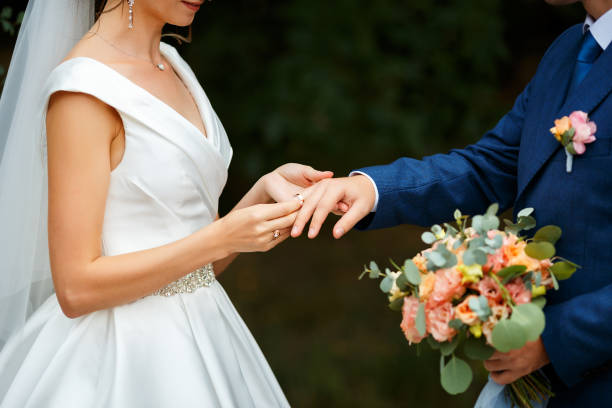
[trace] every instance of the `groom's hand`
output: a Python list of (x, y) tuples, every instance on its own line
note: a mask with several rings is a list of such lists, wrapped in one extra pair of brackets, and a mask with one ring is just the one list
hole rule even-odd
[(340, 238), (364, 217), (372, 211), (375, 203), (376, 193), (371, 181), (365, 176), (359, 175), (349, 177), (323, 180), (306, 190), (304, 204), (298, 215), (291, 233), (292, 237), (298, 237), (302, 232), (307, 222), (311, 218), (308, 234), (308, 238), (315, 238), (318, 234), (323, 223), (330, 212), (335, 212), (339, 210), (344, 213), (333, 229), (333, 234), (336, 239)]
[(509, 384), (526, 375), (527, 375), (549, 363), (550, 361), (541, 339), (532, 342), (528, 342), (523, 348), (510, 351), (506, 353), (495, 352), (492, 357), (484, 362), (485, 368), (491, 373), (491, 377), (496, 383), (504, 385)]

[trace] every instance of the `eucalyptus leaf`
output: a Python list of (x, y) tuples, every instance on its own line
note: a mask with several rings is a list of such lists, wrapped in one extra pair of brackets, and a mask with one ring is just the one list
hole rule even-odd
[(488, 359), (492, 356), (495, 351), (494, 348), (486, 344), (486, 340), (485, 337), (478, 338), (471, 336), (465, 340), (463, 348), (465, 355), (469, 358), (473, 360), (481, 360), (483, 361)]
[(395, 282), (399, 289), (403, 292), (407, 291), (410, 287), (410, 284), (408, 280), (404, 274), (400, 274), (397, 278)]
[(454, 219), (456, 220), (460, 220), (462, 216), (462, 214), (460, 210), (458, 209), (457, 208), (454, 212)]
[(499, 205), (496, 203), (492, 203), (488, 208), (486, 212), (486, 215), (491, 216), (496, 216), (499, 210)]
[(446, 264), (446, 260), (439, 252), (433, 251), (426, 254), (426, 258), (427, 256), (436, 266), (440, 268), (444, 266)]
[(549, 242), (554, 245), (561, 237), (563, 231), (557, 226), (553, 225), (549, 225), (543, 227), (539, 229), (533, 237), (534, 241), (545, 241)]
[(517, 217), (524, 217), (529, 216), (534, 212), (534, 208), (529, 207), (523, 209), (518, 212)]
[(542, 260), (552, 258), (555, 254), (555, 249), (554, 245), (549, 242), (543, 241), (537, 242), (531, 242), (527, 244), (524, 251), (529, 256), (535, 259)]
[(455, 350), (457, 347), (459, 343), (459, 335), (457, 335), (450, 341), (448, 341), (440, 343), (440, 351), (442, 355), (447, 356), (451, 355)]
[(485, 243), (490, 247), (494, 249), (500, 249), (503, 244), (503, 238), (501, 234), (496, 234), (494, 238), (492, 239), (488, 239), (490, 238), (485, 239)]
[(550, 270), (557, 280), (565, 280), (570, 278), (574, 273), (577, 269), (575, 265), (568, 262), (558, 262), (553, 264)]
[(420, 336), (424, 336), (426, 332), (426, 322), (425, 309), (425, 305), (424, 303), (420, 303), (418, 308), (416, 317), (415, 322), (416, 328)]
[(393, 287), (394, 279), (391, 275), (387, 275), (380, 283), (380, 289), (385, 293), (389, 293)]
[(526, 303), (514, 307), (510, 320), (515, 324), (518, 324), (522, 329), (525, 335), (526, 341), (534, 341), (538, 339), (543, 331), (545, 326), (545, 317), (541, 308), (531, 303)]
[(456, 330), (460, 330), (466, 325), (459, 319), (455, 319), (457, 318), (453, 319), (448, 323), (449, 327), (450, 327)]
[(428, 231), (425, 231), (421, 236), (422, 241), (426, 244), (430, 245), (434, 243), (437, 240), (434, 234)]
[(454, 249), (452, 250), (456, 250), (463, 244), (463, 240), (461, 239), (459, 239), (455, 241), (452, 247)]
[(543, 296), (538, 296), (540, 297), (533, 298), (531, 303), (537, 306), (541, 309), (542, 309), (545, 307), (546, 303), (546, 298)]
[(554, 273), (551, 273), (551, 278), (553, 282), (553, 286), (555, 290), (558, 290), (559, 288), (559, 284), (557, 279)]
[(502, 278), (505, 282), (506, 283), (511, 280), (515, 277), (518, 276), (526, 271), (526, 266), (522, 265), (514, 265), (507, 267), (500, 270), (497, 274), (500, 278)]
[(487, 298), (481, 295), (478, 297), (473, 297), (468, 301), (468, 305), (473, 312), (478, 316), (481, 321), (486, 321), (491, 314), (491, 310), (488, 304)]
[(468, 249), (463, 255), (463, 261), (465, 265), (470, 266), (475, 264), (484, 265), (487, 263), (487, 256), (482, 250), (478, 249)]
[(403, 297), (402, 297), (395, 300), (389, 304), (389, 308), (393, 311), (397, 311), (398, 312), (402, 310), (404, 299)]
[(521, 325), (509, 319), (503, 319), (498, 322), (492, 331), (491, 338), (493, 346), (500, 352), (505, 353), (511, 350), (520, 348), (524, 346), (527, 340), (527, 335)]
[[(440, 347), (440, 343), (435, 340), (432, 336), (429, 336), (425, 339), (427, 339), (428, 343), (433, 350), (438, 350)], [(443, 356), (442, 357), (443, 359)]]
[(465, 392), (471, 383), (473, 378), (473, 372), (469, 365), (463, 360), (454, 356), (453, 356), (446, 365), (445, 364), (441, 371), (441, 384), (445, 391), (452, 395), (459, 394)]
[(523, 217), (519, 217), (518, 222), (519, 227), (524, 230), (529, 230), (533, 228), (537, 225), (535, 218), (534, 218), (530, 216), (525, 216)]
[(406, 259), (402, 268), (403, 274), (408, 281), (415, 286), (420, 284), (421, 280), (420, 271), (411, 259)]

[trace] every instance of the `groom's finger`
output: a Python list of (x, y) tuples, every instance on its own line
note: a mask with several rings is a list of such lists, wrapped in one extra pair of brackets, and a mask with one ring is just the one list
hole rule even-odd
[(299, 212), (293, 228), (291, 234), (293, 238), (300, 236), (306, 224), (311, 217), (317, 206), (327, 187), (323, 184), (319, 184), (314, 187), (308, 196)]
[(333, 229), (333, 234), (336, 239), (340, 238), (350, 230), (363, 218), (368, 214), (370, 210), (365, 200), (357, 200), (341, 218), (336, 224)]
[(272, 204), (260, 204), (260, 213), (263, 220), (273, 220), (293, 213), (297, 211), (302, 205), (301, 201), (295, 200), (290, 200), (285, 202)]

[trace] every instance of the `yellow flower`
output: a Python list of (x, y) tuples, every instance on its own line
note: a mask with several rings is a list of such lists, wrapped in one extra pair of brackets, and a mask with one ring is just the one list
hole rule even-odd
[(536, 297), (545, 295), (546, 293), (546, 287), (542, 285), (540, 286), (534, 286), (536, 285), (532, 286), (532, 297)]
[(555, 127), (551, 128), (550, 131), (557, 140), (560, 141), (563, 134), (571, 128), (571, 122), (568, 116), (565, 116), (560, 119), (558, 119), (554, 121)]
[(476, 338), (480, 338), (482, 335), (482, 326), (479, 322), (479, 324), (472, 326), (469, 327), (469, 330), (474, 337)]
[(457, 269), (462, 275), (462, 285), (469, 282), (476, 283), (483, 277), (482, 267), (478, 264), (474, 264), (470, 266), (462, 265), (458, 266)]

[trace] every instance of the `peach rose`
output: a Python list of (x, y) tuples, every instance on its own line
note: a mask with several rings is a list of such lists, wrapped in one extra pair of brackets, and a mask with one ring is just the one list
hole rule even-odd
[(400, 326), (406, 338), (410, 344), (415, 343), (420, 343), (427, 335), (427, 333), (424, 335), (422, 337), (416, 328), (416, 316), (418, 311), (419, 301), (413, 296), (405, 297), (402, 309), (402, 314), (403, 318)]
[(438, 342), (442, 342), (450, 340), (456, 334), (456, 330), (455, 330), (449, 326), (449, 322), (454, 318), (454, 310), (450, 302), (448, 302), (433, 308), (426, 307), (427, 329)]
[(449, 301), (455, 298), (462, 296), (465, 291), (465, 288), (462, 284), (462, 274), (454, 268), (442, 269), (435, 272), (435, 281), (433, 291), (429, 299), (429, 300), (433, 307)]
[(513, 300), (516, 304), (520, 304), (529, 303), (531, 300), (531, 291), (527, 290), (523, 281), (519, 276), (505, 285)]
[(433, 291), (436, 279), (436, 275), (432, 272), (428, 272), (427, 274), (421, 276), (421, 282), (419, 286), (419, 296), (422, 301), (427, 301)]
[(569, 116), (565, 116), (563, 117), (554, 121), (555, 126), (549, 130), (558, 141), (562, 141), (561, 140), (562, 135), (572, 127), (572, 121), (571, 123)]
[(478, 322), (479, 319), (477, 315), (473, 312), (469, 306), (469, 300), (472, 298), (479, 298), (474, 295), (470, 295), (461, 303), (455, 307), (455, 317), (461, 320), (465, 325), (471, 326)]
[(427, 261), (427, 260), (422, 254), (418, 254), (412, 258), (412, 260), (416, 266), (421, 272), (421, 273), (425, 274), (428, 272), (426, 267)]
[(478, 283), (477, 288), (479, 292), (489, 300), (489, 303), (498, 304), (502, 302), (502, 295), (501, 290), (497, 283), (490, 277), (486, 276)]

